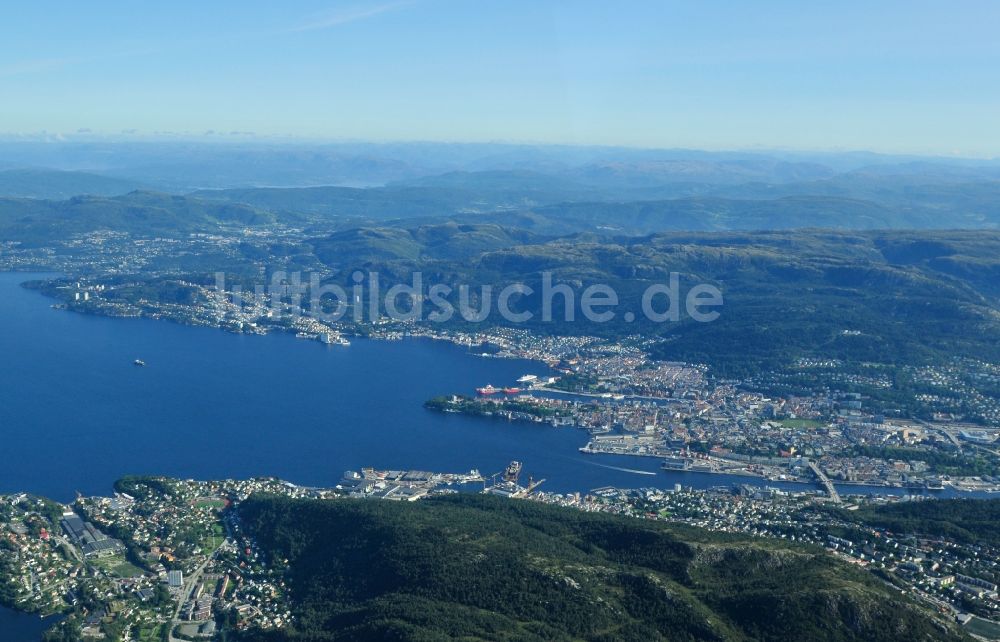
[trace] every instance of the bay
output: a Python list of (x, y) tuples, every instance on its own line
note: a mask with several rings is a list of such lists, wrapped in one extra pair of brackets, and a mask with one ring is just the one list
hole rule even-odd
[[(76, 494), (108, 494), (114, 480), (126, 474), (154, 474), (203, 479), (273, 475), (302, 485), (334, 485), (346, 470), (366, 466), (458, 472), (476, 468), (487, 474), (502, 470), (513, 458), (524, 462), (526, 474), (547, 478), (546, 489), (570, 491), (612, 484), (635, 486), (652, 478), (600, 466), (576, 450), (588, 440), (583, 431), (425, 411), (423, 402), (434, 395), (467, 392), (486, 384), (509, 385), (524, 373), (545, 374), (548, 368), (537, 362), (483, 358), (452, 344), (433, 340), (377, 341), (357, 339), (349, 346), (328, 346), (282, 334), (252, 336), (144, 319), (114, 319), (54, 310), (48, 298), (19, 284), (42, 275), (0, 273), (0, 492), (29, 491), (66, 501)], [(656, 471), (656, 461), (625, 457), (606, 459), (605, 464)], [(142, 359), (148, 366), (135, 367), (133, 360)]]
[[(659, 471), (656, 458), (584, 455), (577, 450), (588, 441), (584, 431), (427, 411), (421, 404), (435, 395), (465, 392), (486, 384), (511, 385), (521, 374), (549, 372), (542, 363), (479, 357), (454, 344), (429, 340), (379, 341), (357, 339), (349, 346), (328, 346), (282, 334), (251, 336), (146, 319), (113, 319), (52, 309), (50, 299), (19, 284), (42, 275), (0, 273), (0, 493), (26, 491), (68, 502), (77, 493), (108, 494), (115, 479), (127, 474), (152, 474), (201, 479), (275, 476), (303, 485), (332, 486), (346, 470), (364, 467), (464, 472), (476, 467), (485, 474), (501, 471), (511, 459), (524, 462), (524, 474), (546, 479), (543, 490), (569, 492), (611, 485), (622, 487), (671, 487), (676, 483), (699, 488), (737, 483), (755, 483), (800, 490), (811, 485), (769, 482), (743, 477)], [(895, 489), (851, 487), (846, 492), (905, 492)], [(135, 367), (133, 360), (144, 359), (147, 367)]]
[(17, 612), (0, 605), (0, 638), (6, 642), (37, 642), (41, 637), (44, 631), (57, 621), (57, 617), (42, 618), (35, 614), (28, 614)]
[[(450, 343), (426, 340), (382, 341), (354, 340), (351, 346), (328, 346), (282, 334), (251, 336), (143, 319), (114, 319), (54, 310), (49, 299), (19, 284), (45, 275), (0, 273), (0, 493), (29, 492), (68, 502), (77, 494), (109, 494), (114, 480), (126, 474), (153, 474), (200, 479), (276, 476), (302, 485), (329, 486), (336, 484), (345, 470), (369, 467), (461, 472), (476, 468), (486, 474), (502, 470), (510, 460), (524, 461), (524, 474), (547, 479), (542, 489), (559, 492), (585, 491), (598, 487), (671, 487), (676, 483), (698, 488), (746, 483), (800, 490), (813, 486), (718, 475), (659, 471), (656, 458), (582, 455), (578, 450), (589, 438), (581, 430), (433, 412), (422, 408), (423, 401), (438, 394), (469, 393), (487, 383), (510, 386), (522, 373), (545, 374), (548, 368), (537, 362), (483, 358)], [(35, 640), (52, 622), (0, 607), (0, 636), (4, 641)], [(842, 493), (900, 493), (904, 490), (848, 486)], [(144, 359), (147, 367), (135, 367), (133, 360)]]

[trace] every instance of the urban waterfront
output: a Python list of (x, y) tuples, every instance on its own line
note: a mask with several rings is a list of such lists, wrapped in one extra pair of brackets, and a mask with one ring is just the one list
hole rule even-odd
[[(104, 318), (51, 309), (50, 299), (19, 285), (40, 275), (0, 273), (0, 350), (5, 362), (0, 374), (0, 422), (6, 442), (19, 444), (17, 449), (6, 448), (0, 472), (0, 492), (32, 492), (68, 501), (75, 493), (102, 494), (123, 474), (154, 474), (203, 479), (277, 476), (299, 484), (327, 486), (337, 483), (345, 470), (366, 466), (463, 472), (475, 467), (487, 474), (501, 470), (513, 458), (524, 462), (526, 474), (546, 479), (543, 489), (556, 492), (586, 491), (598, 487), (671, 487), (676, 483), (700, 488), (744, 482), (800, 490), (810, 486), (734, 476), (660, 471), (655, 458), (581, 454), (588, 437), (582, 430), (430, 412), (421, 406), (429, 397), (486, 384), (507, 385), (524, 373), (545, 374), (545, 365), (523, 360), (482, 358), (447, 342), (424, 340), (382, 341), (355, 339), (350, 346), (326, 346), (285, 335), (252, 336), (149, 320)], [(844, 492), (904, 492), (899, 489), (847, 487)], [(137, 368), (133, 360), (142, 359), (148, 366)], [(953, 490), (936, 496), (955, 496)]]

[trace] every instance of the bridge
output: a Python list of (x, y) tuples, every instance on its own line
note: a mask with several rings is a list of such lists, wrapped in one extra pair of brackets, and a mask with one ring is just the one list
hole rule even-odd
[(842, 501), (834, 485), (821, 469), (811, 460), (808, 463), (809, 467), (816, 476), (825, 489), (832, 502), (838, 504)]

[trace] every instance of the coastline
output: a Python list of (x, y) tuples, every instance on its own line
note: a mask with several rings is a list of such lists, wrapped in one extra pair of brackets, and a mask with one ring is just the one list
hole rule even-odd
[[(483, 344), (468, 340), (467, 335), (453, 335), (414, 329), (406, 332), (396, 331), (389, 332), (359, 333), (355, 335), (375, 341), (394, 341), (402, 339), (429, 339), (436, 342), (443, 341), (459, 347), (467, 348)], [(230, 330), (220, 325), (211, 326), (199, 323), (190, 323), (182, 319), (167, 316), (141, 315), (124, 317), (101, 310), (80, 309), (73, 305), (66, 311), (79, 312), (86, 316), (102, 317), (110, 319), (127, 318), (142, 318), (148, 320), (172, 320), (175, 325)], [(776, 480), (765, 475), (757, 475), (747, 471), (700, 471), (714, 476), (729, 475), (737, 481), (748, 479), (760, 484), (784, 482), (809, 486), (812, 482), (808, 480)], [(882, 493), (907, 494), (914, 492), (941, 492), (935, 489), (910, 488), (892, 485), (876, 485), (863, 483), (837, 482), (835, 486), (849, 491), (855, 487), (870, 488)], [(562, 396), (578, 395), (593, 400), (607, 400), (605, 395), (594, 393), (577, 393), (543, 387), (527, 390), (532, 395), (556, 394)], [(993, 494), (987, 490), (959, 485), (952, 491), (967, 496), (979, 496)], [(518, 358), (531, 360), (540, 367), (549, 367), (545, 359), (506, 354), (491, 355), (503, 359)], [(293, 335), (295, 328), (274, 327), (268, 334)], [(645, 401), (676, 402), (674, 399), (655, 397), (641, 397)], [(644, 454), (640, 453), (625, 452), (608, 454), (630, 457)], [(14, 274), (43, 276), (37, 273), (19, 271)], [(657, 477), (665, 483), (669, 483), (658, 469)], [(32, 287), (32, 290), (49, 298), (44, 292)], [(583, 491), (588, 484), (582, 483), (576, 486)], [(470, 356), (480, 356), (476, 352), (469, 350)], [(233, 334), (258, 334), (247, 332), (236, 332)], [(543, 419), (532, 423), (546, 423)], [(637, 394), (625, 397), (638, 398)], [(612, 403), (619, 400), (608, 399)], [(654, 458), (659, 456), (650, 454)]]

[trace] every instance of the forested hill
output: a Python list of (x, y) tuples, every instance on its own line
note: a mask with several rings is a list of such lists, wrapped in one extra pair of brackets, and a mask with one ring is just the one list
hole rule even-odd
[[(533, 312), (532, 320), (521, 325), (536, 331), (619, 336), (640, 332), (664, 339), (653, 351), (659, 358), (710, 364), (719, 377), (744, 377), (764, 370), (785, 368), (800, 358), (838, 359), (851, 363), (927, 364), (947, 362), (957, 357), (1000, 361), (1000, 233), (993, 231), (937, 231), (849, 232), (822, 230), (755, 232), (678, 232), (614, 239), (584, 235), (547, 240), (505, 227), (449, 224), (404, 230), (384, 227), (345, 231), (312, 241), (302, 251), (346, 275), (359, 268), (380, 273), (390, 284), (407, 282), (417, 270), (456, 289), (462, 284), (489, 284), (497, 292), (510, 283), (527, 283), (535, 292), (516, 302), (516, 309)], [(725, 297), (717, 321), (698, 324), (685, 316), (675, 323), (650, 323), (640, 314), (634, 324), (624, 318), (622, 310), (642, 311), (641, 298), (648, 285), (669, 282), (671, 273), (678, 273), (682, 291), (702, 282), (717, 286)], [(580, 313), (571, 325), (542, 322), (542, 274), (547, 271), (556, 282), (575, 284), (578, 291), (595, 283), (613, 287), (622, 305), (609, 322), (591, 323)]]
[(952, 499), (934, 501), (906, 502), (884, 506), (867, 506), (855, 511), (836, 511), (842, 519), (875, 528), (883, 529), (899, 535), (925, 535), (946, 537), (963, 543), (1000, 546), (1000, 529), (996, 528), (1000, 520), (1000, 500)]
[(77, 235), (102, 230), (109, 230), (145, 238), (161, 236), (182, 238), (194, 232), (217, 232), (227, 226), (263, 226), (275, 223), (274, 216), (242, 204), (207, 201), (146, 191), (135, 191), (124, 195), (111, 197), (91, 196), (76, 196), (67, 200), (40, 200), (25, 198), (0, 198), (0, 240), (21, 242), (30, 245), (43, 245), (56, 241), (65, 241)]
[(239, 508), (246, 528), (257, 537), (265, 555), (291, 560), (289, 584), (298, 618), (292, 628), (261, 635), (252, 631), (243, 639), (266, 640), (685, 640), (959, 640), (963, 633), (935, 621), (923, 608), (890, 591), (869, 575), (840, 562), (819, 549), (776, 541), (717, 534), (649, 521), (582, 512), (533, 503), (478, 496), (452, 496), (410, 504), (365, 500), (324, 501), (253, 497)]

